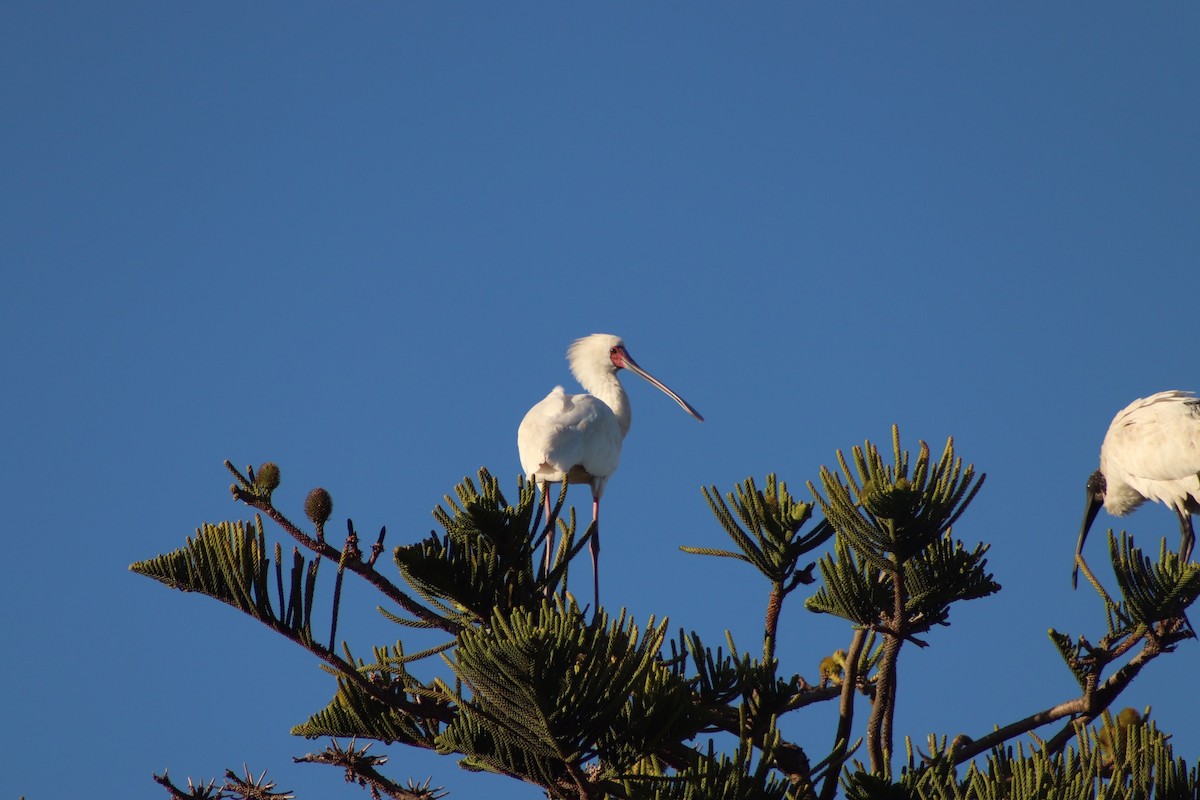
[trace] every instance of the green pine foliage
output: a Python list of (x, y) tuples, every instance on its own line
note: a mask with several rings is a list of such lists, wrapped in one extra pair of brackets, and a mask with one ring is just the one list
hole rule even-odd
[(659, 773), (627, 779), (621, 787), (622, 796), (634, 800), (706, 800), (713, 798), (736, 800), (783, 800), (802, 796), (793, 785), (770, 768), (773, 754), (769, 748), (757, 759), (755, 749), (743, 742), (737, 747), (732, 756), (716, 753), (710, 740), (707, 751), (691, 765), (669, 777)]
[(1133, 625), (1148, 626), (1161, 621), (1179, 617), (1200, 593), (1200, 565), (1183, 563), (1176, 555), (1166, 550), (1165, 539), (1161, 547), (1158, 562), (1153, 561), (1134, 546), (1133, 538), (1122, 532), (1119, 543), (1110, 533), (1109, 546), (1117, 586), (1123, 598), (1119, 616)]
[[(327, 667), (337, 681), (337, 693), (328, 705), (291, 731), (295, 735), (311, 738), (329, 737), (372, 740), (388, 744), (395, 742), (432, 749), (445, 720), (450, 718), (451, 692), (441, 683), (423, 684), (408, 672), (407, 664), (434, 654), (428, 651), (406, 656), (401, 642), (389, 648), (375, 648), (375, 662), (354, 661), (347, 649), (345, 662), (355, 664), (356, 673), (366, 679), (366, 683), (351, 681), (338, 670)], [(438, 653), (451, 645), (445, 644), (432, 650)]]
[[(312, 642), (311, 616), (319, 561), (308, 561), (294, 548), (286, 585), (282, 570), (282, 547), (275, 545), (275, 571), (271, 570), (261, 516), (251, 523), (241, 521), (202, 525), (180, 550), (130, 565), (131, 571), (156, 579), (168, 586), (182, 591), (202, 593), (228, 604), (276, 629), (307, 642)], [(273, 606), (271, 596), (274, 587), (278, 605)]]
[[(530, 784), (554, 800), (811, 800), (897, 798), (952, 800), (1197, 797), (1200, 779), (1148, 716), (1127, 708), (1114, 718), (1108, 709), (1147, 666), (1193, 637), (1185, 613), (1200, 594), (1200, 565), (1183, 563), (1162, 544), (1157, 561), (1144, 555), (1127, 535), (1109, 536), (1115, 593), (1084, 568), (1101, 601), (1104, 622), (1098, 638), (1050, 631), (1051, 642), (1080, 686), (1080, 694), (971, 737), (930, 736), (925, 754), (892, 729), (905, 645), (936, 646), (931, 631), (951, 626), (954, 605), (995, 595), (1001, 587), (986, 570), (987, 544), (963, 542), (954, 532), (985, 479), (957, 455), (951, 439), (936, 459), (923, 442), (915, 456), (902, 448), (895, 428), (889, 460), (869, 440), (819, 471), (811, 502), (797, 500), (774, 474), (761, 485), (750, 477), (724, 494), (712, 485), (701, 493), (732, 547), (684, 546), (684, 552), (748, 564), (765, 579), (762, 656), (740, 649), (730, 635), (715, 649), (686, 627), (669, 637), (666, 619), (638, 624), (623, 611), (581, 610), (567, 590), (568, 572), (595, 530), (576, 535), (574, 511), (565, 507), (565, 486), (546, 515), (535, 485), (520, 479), (510, 501), (487, 470), (462, 481), (433, 512), (440, 530), (388, 550), (385, 529), (368, 547), (349, 520), (344, 542), (325, 538), (334, 500), (324, 488), (309, 492), (303, 510), (312, 528), (298, 526), (273, 504), (282, 471), (273, 463), (234, 474), (233, 498), (258, 512), (254, 520), (205, 524), (176, 551), (132, 564), (131, 570), (179, 590), (207, 595), (253, 617), (317, 657), (334, 679), (334, 697), (291, 730), (296, 736), (331, 740), (326, 749), (299, 760), (336, 766), (375, 797), (434, 800), (445, 795), (429, 781), (386, 777), (387, 755), (370, 747), (416, 747), (449, 756), (465, 769), (491, 772)], [(362, 580), (380, 594), (380, 612), (408, 635), (427, 639), (414, 649), (400, 639), (359, 660), (337, 637), (343, 579)], [(804, 626), (801, 616), (781, 627), (781, 609), (798, 588), (815, 584), (802, 609), (846, 620), (847, 640), (829, 643), (812, 681), (780, 662), (775, 644)], [(837, 725), (828, 732), (829, 751), (809, 753), (781, 735), (779, 722), (828, 701), (838, 705)], [(173, 798), (262, 798), (275, 796), (265, 774), (256, 779), (248, 773), (181, 788), (156, 775)], [(294, 541), (290, 554), (267, 540), (266, 519)], [(547, 566), (541, 549), (551, 529), (562, 534)], [(908, 760), (893, 774), (897, 741), (907, 743)]]
[(395, 704), (380, 699), (342, 677), (337, 677), (337, 692), (329, 705), (316, 713), (305, 722), (292, 728), (292, 734), (312, 738), (325, 737), (374, 740), (386, 744), (398, 743), (427, 748), (432, 747), (438, 724), (436, 720), (424, 720), (407, 709), (398, 708)]
[(588, 779), (592, 783), (616, 779), (628, 773), (638, 762), (650, 757), (679, 758), (678, 742), (692, 738), (702, 726), (687, 686), (663, 664), (660, 654), (666, 623), (650, 624), (643, 634), (623, 616), (611, 623), (603, 612), (588, 621), (573, 604), (544, 605), (537, 613), (523, 610), (495, 616), (488, 627), (463, 633), (452, 657), (444, 656), (464, 688), (458, 700), (460, 713), (439, 739), (440, 751), (463, 753), (468, 767), (533, 778), (538, 785), (572, 787), (587, 764), (599, 764)]
[(813, 505), (796, 501), (788, 492), (787, 487), (772, 474), (767, 476), (765, 491), (758, 489), (753, 478), (748, 478), (728, 495), (728, 506), (715, 486), (701, 489), (710, 508), (726, 532), (739, 548), (739, 552), (697, 547), (680, 547), (686, 553), (732, 558), (750, 563), (774, 583), (783, 584), (785, 594), (797, 587), (807, 575), (804, 571), (798, 571), (799, 558), (828, 541), (834, 531), (824, 520), (803, 537), (799, 531), (811, 517)]
[(1044, 746), (1020, 744), (996, 749), (981, 762), (972, 762), (960, 776), (947, 752), (937, 752), (926, 763), (915, 764), (910, 746), (909, 765), (896, 785), (860, 771), (847, 777), (845, 784), (847, 800), (879, 800), (890, 797), (912, 800), (1136, 800), (1194, 800), (1200, 779), (1196, 768), (1175, 757), (1167, 736), (1133, 711), (1134, 723), (1121, 725), (1106, 713), (1103, 726), (1085, 729), (1077, 748), (1069, 747), (1063, 752), (1051, 752)]
[(869, 561), (856, 558), (847, 536), (835, 539), (833, 555), (823, 556), (818, 563), (823, 584), (804, 604), (810, 611), (834, 615), (865, 628), (871, 627), (876, 621), (879, 614), (878, 610), (886, 607), (891, 597), (891, 589), (885, 581), (879, 579), (879, 571), (872, 568)]

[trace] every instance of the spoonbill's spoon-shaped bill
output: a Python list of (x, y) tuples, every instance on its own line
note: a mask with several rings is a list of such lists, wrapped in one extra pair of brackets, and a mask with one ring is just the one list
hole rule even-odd
[(626, 368), (648, 381), (670, 397), (676, 402), (690, 415), (700, 422), (704, 421), (702, 416), (686, 401), (671, 389), (637, 364), (622, 346), (619, 351), (614, 357), (614, 364), (619, 356), (620, 360), (619, 366)]

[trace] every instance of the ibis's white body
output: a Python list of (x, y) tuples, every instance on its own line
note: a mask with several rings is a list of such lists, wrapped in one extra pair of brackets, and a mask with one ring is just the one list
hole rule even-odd
[(1110, 426), (1101, 447), (1100, 468), (1106, 483), (1104, 507), (1111, 515), (1123, 516), (1147, 500), (1162, 503), (1182, 515), (1189, 515), (1200, 509), (1200, 401), (1191, 392), (1166, 391), (1135, 401), (1117, 414)]
[[(575, 341), (567, 351), (571, 372), (588, 393), (570, 395), (560, 386), (531, 408), (520, 423), (517, 436), (519, 455), (524, 474), (543, 488), (547, 519), (549, 515), (549, 494), (544, 485), (550, 483), (585, 483), (590, 486), (593, 499), (593, 522), (596, 526), (590, 548), (595, 570), (599, 548), (598, 516), (600, 499), (608, 479), (618, 467), (623, 440), (630, 428), (631, 411), (627, 396), (617, 376), (618, 369), (627, 368), (649, 381), (674, 399), (691, 415), (702, 420), (699, 414), (680, 397), (643, 369), (628, 355), (621, 338), (608, 334), (595, 334)], [(552, 527), (547, 532), (546, 564), (549, 570), (554, 535)], [(598, 605), (598, 581), (596, 577), (596, 593)]]
[(1072, 577), (1075, 584), (1086, 536), (1100, 506), (1114, 516), (1124, 516), (1148, 500), (1164, 504), (1176, 511), (1181, 531), (1180, 559), (1189, 561), (1195, 539), (1191, 515), (1200, 511), (1200, 399), (1186, 391), (1165, 391), (1134, 401), (1115, 416), (1102, 443), (1099, 470), (1091, 475), (1087, 484), (1088, 502), (1076, 548), (1076, 567)]

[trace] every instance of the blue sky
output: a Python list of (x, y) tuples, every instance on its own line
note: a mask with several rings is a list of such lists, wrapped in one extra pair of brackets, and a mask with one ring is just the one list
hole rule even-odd
[[(200, 522), (239, 518), (221, 462), (281, 464), (280, 504), (295, 513), (313, 485), (332, 491), (336, 516), (369, 531), (387, 525), (390, 545), (422, 538), (435, 524), (429, 512), (460, 478), (486, 465), (516, 491), (516, 427), (526, 409), (569, 376), (563, 356), (570, 340), (598, 330), (622, 335), (635, 358), (701, 410), (702, 426), (635, 376), (626, 378), (635, 413), (622, 464), (605, 493), (604, 599), (644, 622), (652, 613), (718, 643), (729, 627), (742, 648), (758, 651), (767, 586), (748, 567), (681, 554), (679, 544), (726, 546), (699, 490), (777, 472), (799, 496), (836, 453), (870, 439), (886, 446), (894, 422), (911, 448), (954, 436), (959, 453), (989, 477), (955, 534), (992, 543), (988, 564), (1003, 592), (957, 608), (926, 651), (906, 650), (896, 728), (922, 742), (928, 732), (980, 734), (1073, 696), (1077, 687), (1045, 635), (1049, 627), (1098, 639), (1103, 621), (1098, 599), (1068, 582), (1087, 478), (1112, 415), (1134, 398), (1167, 388), (1197, 389), (1194, 326), (1200, 234), (1200, 11), (1194, 4), (753, 4), (70, 3), (9, 4), (0, 10), (1, 136), (0, 321), (7, 381), (2, 465), (10, 552), (1, 588), (7, 656), (0, 797), (100, 785), (109, 796), (163, 797), (150, 772), (213, 777), (245, 760), (305, 797), (364, 797), (331, 769), (290, 763), (317, 746), (287, 733), (332, 696), (332, 680), (302, 651), (211, 600), (173, 592), (127, 571), (128, 563), (177, 548)], [(1195, 641), (1147, 669), (1121, 704), (1147, 706), (1190, 764), (1200, 757), (1200, 714), (1186, 686), (1200, 656)], [(799, 591), (782, 615), (782, 668), (815, 679), (818, 659), (850, 640), (845, 625), (804, 612)], [(392, 752), (393, 775), (431, 776), (458, 796), (537, 797), (536, 791), (414, 752)], [(1179, 541), (1173, 513), (1151, 506), (1122, 522), (1101, 515), (1087, 554), (1102, 565), (1106, 527), (1128, 528), (1148, 550)], [(350, 583), (340, 630), (361, 653), (404, 634), (376, 617), (366, 587)], [(832, 743), (832, 706), (796, 715), (787, 732), (819, 758)]]

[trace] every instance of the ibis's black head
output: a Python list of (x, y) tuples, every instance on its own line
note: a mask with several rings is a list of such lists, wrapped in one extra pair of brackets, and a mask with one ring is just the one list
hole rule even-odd
[(1104, 502), (1106, 491), (1106, 479), (1101, 471), (1097, 470), (1089, 476), (1086, 486), (1086, 503), (1084, 517), (1077, 543), (1075, 564), (1072, 575), (1073, 587), (1077, 587), (1078, 566), (1082, 556), (1082, 550), (1088, 533), (1093, 522)]

